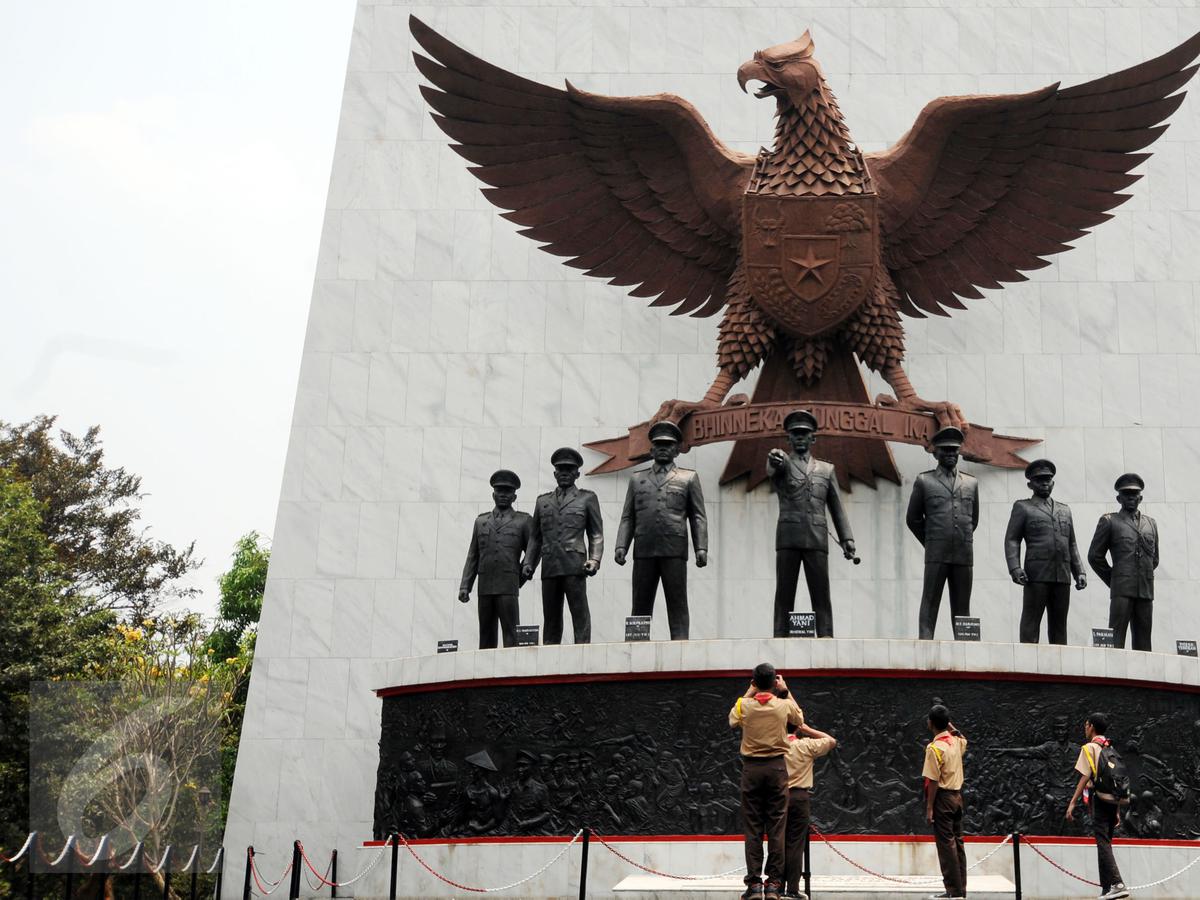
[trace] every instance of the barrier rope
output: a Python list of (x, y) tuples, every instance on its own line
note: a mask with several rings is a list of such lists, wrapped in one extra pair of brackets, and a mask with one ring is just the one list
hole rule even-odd
[[(1095, 887), (1101, 887), (1099, 883), (1090, 880), (1073, 872), (1049, 857), (1039, 849), (1036, 844), (1026, 839), (1025, 843), (1040, 857), (1055, 868), (1074, 879)], [(1172, 880), (1187, 872), (1194, 866), (1200, 863), (1199, 856), (1180, 869), (1169, 875), (1155, 881), (1139, 885), (1127, 885), (1127, 889), (1131, 891), (1138, 891), (1159, 886)]]
[[(374, 857), (363, 870), (349, 880), (335, 883), (328, 880), (317, 871), (308, 857), (302, 843), (299, 844), (302, 859), (310, 870), (317, 876), (323, 886), (340, 888), (352, 885), (367, 875), (378, 863), (387, 847), (391, 846), (393, 842), (391, 836), (378, 848)], [(328, 867), (325, 874), (328, 875)]]
[(328, 880), (328, 876), (332, 867), (332, 856), (327, 866), (324, 874), (317, 873), (305, 853), (301, 843), (300, 848), (302, 859), (313, 873), (317, 874), (318, 882), (314, 884), (308, 872), (303, 873), (307, 884), (312, 891), (318, 891), (323, 886), (334, 886)]
[(1055, 868), (1074, 879), (1094, 887), (1102, 887), (1098, 882), (1092, 881), (1077, 874), (1071, 871), (1049, 857), (1041, 851), (1035, 843), (1026, 840), (1025, 845), (1030, 847), (1036, 854)]
[(15, 855), (10, 858), (5, 856), (0, 849), (0, 859), (5, 863), (14, 864), (20, 861), (29, 850), (36, 834), (32, 832), (28, 834), (24, 843)]
[(1198, 857), (1176, 872), (1159, 880), (1145, 884), (1140, 885), (1128, 886), (1127, 889), (1131, 891), (1137, 891), (1158, 886), (1174, 879), (1178, 877), (1200, 862), (1200, 857)]
[[(810, 828), (810, 832), (824, 842), (835, 854), (856, 868), (874, 877), (900, 884), (919, 885), (929, 883), (937, 884), (942, 880), (941, 876), (911, 876), (898, 878), (873, 871), (855, 861), (840, 850), (822, 834), (814, 828)], [(986, 854), (966, 868), (969, 873), (984, 863), (1001, 849), (1012, 841), (1014, 835), (1010, 833)]]
[(458, 889), (474, 893), (497, 893), (506, 891), (530, 881), (544, 873), (564, 856), (583, 834), (584, 829), (580, 828), (558, 854), (539, 869), (531, 874), (519, 880), (503, 886), (486, 888), (472, 887), (455, 882), (439, 873), (430, 866), (419, 856), (403, 834), (398, 835), (415, 860), (431, 874), (443, 882)]
[(639, 869), (648, 873), (676, 880), (691, 881), (700, 881), (715, 880), (732, 876), (741, 873), (745, 867), (741, 865), (729, 871), (712, 875), (676, 875), (659, 871), (646, 866), (630, 858), (611, 845), (593, 830), (589, 829), (591, 835), (613, 854), (625, 862)]
[(206, 870), (206, 874), (213, 874), (223, 859), (223, 848), (219, 848), (214, 858), (212, 865)]
[(268, 896), (278, 889), (282, 882), (290, 872), (292, 868), (292, 863), (290, 861), (278, 880), (270, 883), (270, 889), (265, 888), (259, 876), (255, 860), (257, 855), (250, 853), (250, 867), (253, 878), (260, 892), (264, 896)]

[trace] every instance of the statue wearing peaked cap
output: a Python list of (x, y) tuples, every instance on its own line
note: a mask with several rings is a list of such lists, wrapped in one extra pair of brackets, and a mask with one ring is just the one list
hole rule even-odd
[(919, 617), (919, 638), (933, 639), (943, 592), (948, 582), (952, 616), (969, 616), (973, 577), (973, 534), (979, 522), (978, 482), (974, 477), (958, 470), (960, 452), (965, 436), (961, 430), (951, 426), (939, 430), (932, 439), (932, 451), (938, 462), (937, 468), (922, 473), (915, 479), (906, 516), (906, 524), (924, 547), (924, 565), (923, 586)]
[(708, 537), (705, 505), (698, 473), (677, 467), (674, 461), (680, 450), (683, 434), (673, 422), (663, 421), (652, 425), (649, 431), (653, 466), (633, 472), (629, 482), (614, 551), (616, 564), (624, 566), (631, 544), (634, 558), (632, 616), (652, 616), (659, 583), (663, 586), (672, 640), (689, 638), (690, 624), (687, 593), (688, 532), (690, 528), (698, 568), (708, 562)]
[(539, 495), (536, 501), (523, 571), (524, 577), (530, 579), (540, 563), (543, 609), (543, 644), (560, 644), (562, 638), (564, 597), (571, 614), (575, 644), (591, 643), (591, 623), (585, 580), (598, 572), (603, 552), (603, 524), (598, 498), (594, 492), (575, 487), (584, 458), (577, 450), (568, 447), (556, 450), (550, 457), (557, 486), (555, 490)]
[[(1038, 643), (1042, 617), (1048, 613), (1048, 643), (1066, 644), (1071, 582), (1081, 591), (1087, 584), (1076, 542), (1072, 514), (1067, 504), (1051, 499), (1057, 467), (1051, 460), (1039, 459), (1026, 466), (1025, 474), (1034, 496), (1014, 502), (1006, 531), (1004, 544), (1007, 567), (1014, 583), (1023, 586), (1023, 600), (1019, 631), (1020, 642)], [(1025, 557), (1023, 566), (1019, 548), (1023, 540), (1025, 544)]]
[(769, 476), (779, 500), (779, 514), (776, 535), (776, 588), (773, 621), (774, 637), (787, 637), (790, 614), (794, 608), (800, 570), (804, 569), (818, 637), (833, 637), (833, 626), (828, 567), (828, 519), (832, 519), (840, 546), (848, 559), (854, 556), (855, 544), (849, 521), (841, 501), (833, 464), (813, 458), (810, 452), (819, 425), (816, 417), (808, 410), (795, 410), (784, 418), (784, 427), (793, 448), (789, 455), (776, 448), (769, 452), (767, 460)]
[(508, 470), (499, 470), (491, 476), (490, 483), (493, 488), (494, 509), (476, 518), (458, 595), (461, 602), (469, 602), (471, 589), (478, 577), (479, 649), (491, 649), (497, 647), (497, 624), (502, 632), (504, 647), (515, 646), (519, 612), (518, 599), (519, 589), (526, 579), (522, 572), (522, 557), (530, 541), (532, 516), (512, 509), (520, 483), (519, 476)]
[(1151, 637), (1155, 571), (1159, 563), (1159, 537), (1155, 520), (1139, 511), (1145, 481), (1136, 473), (1126, 473), (1119, 477), (1114, 485), (1121, 510), (1103, 515), (1098, 522), (1088, 554), (1089, 564), (1110, 590), (1109, 627), (1113, 629), (1115, 647), (1124, 648), (1128, 631), (1132, 633), (1132, 649), (1148, 651), (1152, 649)]

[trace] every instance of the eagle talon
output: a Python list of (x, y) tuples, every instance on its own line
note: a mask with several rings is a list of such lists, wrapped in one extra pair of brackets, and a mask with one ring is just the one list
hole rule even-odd
[(650, 422), (657, 422), (667, 420), (678, 424), (687, 416), (698, 411), (717, 408), (721, 405), (715, 402), (703, 400), (696, 402), (674, 399), (662, 403), (656, 413), (651, 417)]

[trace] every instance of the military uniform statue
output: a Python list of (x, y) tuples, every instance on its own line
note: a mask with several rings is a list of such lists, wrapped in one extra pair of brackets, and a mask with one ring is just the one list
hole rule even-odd
[(810, 452), (818, 427), (817, 419), (809, 411), (799, 410), (788, 414), (783, 423), (792, 447), (791, 455), (773, 448), (767, 458), (769, 476), (779, 500), (779, 513), (776, 534), (776, 586), (773, 623), (774, 637), (788, 636), (790, 614), (794, 608), (800, 570), (804, 569), (818, 637), (833, 637), (833, 626), (828, 565), (828, 538), (827, 509), (837, 533), (838, 542), (847, 558), (853, 557), (855, 546), (850, 525), (840, 499), (833, 464), (812, 458)]
[(697, 567), (707, 566), (707, 521), (699, 477), (696, 472), (676, 467), (674, 462), (682, 441), (682, 432), (675, 424), (665, 421), (651, 426), (649, 433), (654, 463), (650, 468), (634, 471), (629, 482), (613, 556), (618, 565), (624, 565), (631, 543), (634, 556), (632, 616), (652, 616), (659, 581), (663, 585), (672, 640), (689, 637), (689, 616), (687, 594), (688, 530), (690, 526)]
[(537, 497), (532, 523), (530, 544), (526, 553), (523, 575), (529, 580), (540, 563), (542, 568), (543, 644), (560, 644), (563, 630), (563, 597), (570, 609), (575, 644), (591, 643), (591, 628), (585, 578), (597, 574), (603, 551), (603, 523), (596, 493), (575, 487), (583, 461), (582, 454), (571, 448), (560, 448), (550, 456), (558, 488)]
[(1154, 591), (1154, 572), (1159, 562), (1159, 543), (1156, 522), (1138, 511), (1145, 482), (1136, 473), (1126, 473), (1116, 481), (1117, 499), (1121, 507), (1120, 511), (1103, 515), (1098, 522), (1088, 555), (1088, 563), (1110, 590), (1109, 627), (1113, 629), (1115, 647), (1125, 648), (1127, 631), (1132, 630), (1132, 649), (1151, 651), (1152, 610)]
[(458, 597), (462, 603), (469, 602), (471, 588), (478, 576), (479, 649), (491, 649), (497, 647), (497, 626), (499, 622), (505, 648), (516, 644), (516, 627), (519, 623), (518, 592), (525, 579), (522, 575), (522, 557), (530, 541), (532, 519), (531, 515), (511, 509), (521, 480), (510, 470), (498, 470), (490, 478), (495, 506), (491, 512), (479, 515), (475, 521)]
[[(1048, 643), (1066, 644), (1071, 581), (1079, 591), (1087, 584), (1076, 542), (1071, 511), (1067, 505), (1051, 499), (1057, 467), (1051, 460), (1039, 459), (1030, 463), (1024, 471), (1034, 497), (1015, 501), (1005, 534), (1005, 552), (1008, 569), (1013, 582), (1023, 586), (1023, 603), (1019, 629), (1020, 642), (1038, 643), (1043, 615), (1048, 612)], [(1022, 539), (1025, 543), (1025, 558), (1023, 567), (1019, 553)]]
[(919, 619), (919, 638), (933, 639), (943, 591), (948, 581), (952, 616), (969, 616), (973, 576), (973, 533), (979, 522), (978, 483), (974, 477), (958, 471), (959, 454), (964, 438), (963, 431), (947, 426), (935, 434), (931, 443), (939, 467), (919, 474), (914, 483), (906, 518), (907, 525), (924, 547), (924, 577)]

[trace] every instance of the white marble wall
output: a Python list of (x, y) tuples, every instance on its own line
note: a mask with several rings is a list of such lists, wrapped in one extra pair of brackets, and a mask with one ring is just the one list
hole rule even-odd
[[(1023, 90), (1058, 80), (1078, 82), (1161, 53), (1200, 28), (1200, 11), (1190, 3), (977, 5), (886, 2), (777, 7), (739, 0), (708, 3), (442, 4), (424, 7), (360, 0), (350, 50), (343, 105), (275, 534), (274, 552), (229, 826), (230, 843), (269, 845), (302, 833), (307, 844), (351, 846), (370, 830), (379, 705), (369, 689), (385, 684), (387, 660), (430, 652), (440, 637), (475, 644), (475, 607), (457, 604), (455, 594), (472, 518), (491, 506), (487, 475), (502, 465), (522, 475), (521, 509), (552, 484), (548, 455), (555, 447), (618, 434), (669, 398), (700, 397), (714, 374), (716, 320), (672, 318), (559, 264), (501, 219), (424, 110), (406, 19), (413, 11), (451, 39), (522, 75), (618, 95), (671, 91), (692, 100), (724, 141), (748, 153), (771, 140), (771, 106), (739, 92), (733, 72), (754, 51), (812, 29), (819, 58), (859, 144), (878, 150), (901, 136), (927, 100), (942, 94)], [(1159, 520), (1163, 543), (1155, 633), (1161, 649), (1177, 636), (1200, 636), (1193, 605), (1200, 576), (1200, 410), (1190, 393), (1200, 381), (1197, 331), (1200, 308), (1200, 101), (1188, 98), (1117, 216), (1045, 269), (947, 319), (908, 321), (909, 372), (923, 395), (955, 399), (973, 419), (1007, 433), (1037, 436), (1060, 466), (1058, 497), (1072, 504), (1084, 545), (1098, 514), (1113, 506), (1111, 482), (1120, 471), (1138, 470), (1148, 481), (1145, 511)], [(716, 484), (729, 447), (714, 444), (680, 459), (703, 474), (711, 526), (711, 564), (691, 573), (692, 636), (732, 638), (766, 635), (773, 587), (773, 497)], [(922, 555), (902, 524), (909, 483), (930, 462), (918, 448), (896, 446), (905, 486), (856, 487), (848, 502), (864, 564), (832, 562), (836, 634), (845, 637), (907, 637), (914, 633)], [(1007, 580), (1000, 543), (1011, 502), (1026, 493), (1021, 474), (971, 467), (981, 480), (983, 518), (977, 538), (975, 602), (987, 640), (1014, 640), (1020, 592)], [(629, 601), (629, 572), (608, 560), (589, 585), (596, 641), (619, 639)], [(1106, 591), (1095, 584), (1073, 598), (1070, 639), (1079, 645), (1106, 616)], [(600, 495), (611, 545), (627, 480), (620, 474), (583, 480)], [(541, 622), (536, 583), (522, 593), (523, 620)]]

